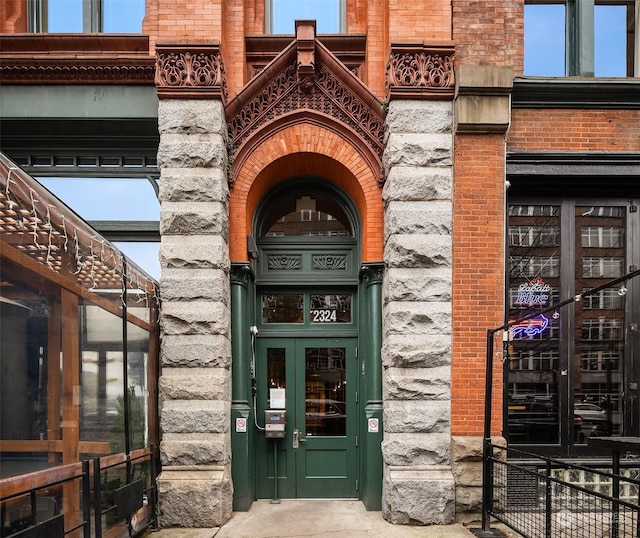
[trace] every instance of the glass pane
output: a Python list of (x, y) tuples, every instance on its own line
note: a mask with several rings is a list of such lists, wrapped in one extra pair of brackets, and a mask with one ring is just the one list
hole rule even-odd
[[(55, 465), (59, 458), (57, 452), (45, 453), (36, 452), (44, 447), (36, 447), (31, 441), (57, 440), (61, 438), (60, 419), (61, 402), (60, 377), (59, 319), (51, 319), (53, 301), (37, 290), (39, 282), (31, 281), (36, 287), (29, 287), (6, 273), (10, 263), (1, 262), (0, 267), (2, 271), (0, 291), (0, 448), (5, 440), (19, 441), (19, 452), (0, 452), (0, 478), (27, 473)], [(50, 333), (55, 322), (58, 329)], [(48, 289), (42, 281), (40, 289)]]
[(81, 353), (81, 416), (80, 439), (84, 441), (102, 441), (109, 444), (105, 449), (112, 453), (123, 452), (125, 448), (124, 439), (124, 388), (122, 340), (123, 331), (121, 318), (95, 305), (87, 304), (82, 306), (81, 315), (82, 330)]
[(304, 323), (303, 298), (302, 294), (294, 294), (290, 295), (284, 294), (271, 294), (262, 296), (262, 323)]
[(351, 323), (351, 294), (344, 295), (328, 294), (316, 295), (312, 294), (311, 298), (310, 323)]
[(137, 265), (155, 279), (159, 281), (161, 272), (159, 257), (159, 252), (160, 242), (131, 242), (112, 242), (118, 249)]
[(261, 237), (281, 237), (285, 236), (298, 237), (302, 236), (309, 237), (351, 237), (353, 233), (349, 220), (337, 199), (318, 194), (306, 196), (294, 195), (284, 197), (273, 204), (265, 218), (262, 226)]
[[(559, 339), (559, 316), (546, 314), (536, 316), (514, 325), (510, 331), (510, 339), (506, 352), (509, 367), (508, 376), (508, 429), (509, 441), (513, 443), (539, 443), (554, 444), (559, 442), (559, 388), (560, 366)], [(509, 209), (509, 319), (515, 321), (558, 302), (560, 294), (560, 206), (511, 205)]]
[(524, 74), (532, 76), (565, 76), (565, 4), (526, 4), (524, 14)]
[(79, 33), (83, 32), (83, 0), (48, 0), (47, 7), (48, 24), (47, 31), (53, 33)]
[(267, 383), (269, 391), (267, 404), (268, 408), (273, 408), (280, 407), (279, 402), (271, 401), (271, 389), (286, 389), (286, 364), (285, 362), (286, 352), (284, 348), (267, 348)]
[(627, 77), (627, 6), (619, 5), (596, 5), (594, 15), (594, 28), (595, 76), (602, 77)]
[(271, 33), (280, 34), (291, 34), (295, 33), (295, 20), (307, 20), (312, 19), (316, 20), (316, 29), (317, 33), (340, 33), (340, 0), (271, 0), (271, 4), (272, 24)]
[(148, 372), (149, 332), (129, 322), (127, 326), (127, 371), (129, 391), (129, 401), (130, 445), (132, 450), (149, 447), (149, 433), (148, 412), (149, 404), (147, 380)]
[[(623, 371), (625, 311), (625, 295), (620, 286), (607, 288), (575, 304), (575, 346), (576, 352), (574, 362), (574, 416), (581, 424), (584, 437), (618, 435), (622, 433), (622, 404), (621, 399)], [(625, 264), (625, 209), (621, 207), (590, 207), (576, 207), (576, 260), (577, 276), (575, 293), (579, 294), (604, 284), (612, 278), (623, 275)]]
[(305, 398), (306, 434), (310, 436), (344, 436), (346, 432), (346, 350), (342, 348), (305, 348)]
[[(85, 220), (145, 220), (158, 221), (160, 214), (160, 205), (152, 186), (148, 180), (140, 178), (46, 178), (41, 177), (37, 180), (53, 193)], [(102, 203), (95, 203), (98, 199)]]
[(145, 0), (103, 0), (103, 32), (108, 33), (141, 33), (142, 29), (142, 23), (145, 13)]

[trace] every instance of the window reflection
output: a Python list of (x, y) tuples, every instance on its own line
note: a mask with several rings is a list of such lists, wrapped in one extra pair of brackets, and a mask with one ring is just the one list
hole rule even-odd
[(346, 350), (342, 348), (305, 348), (305, 403), (306, 431), (307, 435), (320, 436), (346, 436)]
[(268, 32), (278, 34), (294, 34), (296, 20), (315, 20), (317, 33), (338, 33), (342, 31), (343, 20), (344, 0), (267, 0), (267, 10), (271, 18)]

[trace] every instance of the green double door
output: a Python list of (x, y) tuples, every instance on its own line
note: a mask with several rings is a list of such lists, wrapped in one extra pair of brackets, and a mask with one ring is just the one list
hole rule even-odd
[(357, 498), (358, 459), (357, 448), (358, 420), (356, 338), (258, 338), (256, 346), (257, 420), (260, 427), (265, 426), (265, 410), (285, 408), (286, 412), (286, 433), (283, 439), (266, 438), (264, 431), (258, 431), (256, 482), (258, 498)]

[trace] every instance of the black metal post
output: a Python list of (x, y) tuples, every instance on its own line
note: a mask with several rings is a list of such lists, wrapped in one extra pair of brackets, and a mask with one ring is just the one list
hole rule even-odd
[(490, 514), (492, 497), (491, 450), (491, 410), (493, 374), (494, 330), (487, 330), (486, 352), (485, 393), (485, 403), (483, 453), (483, 468), (482, 475), (483, 479), (482, 502), (482, 531), (490, 531)]
[(102, 538), (102, 518), (101, 495), (100, 459), (98, 456), (93, 459), (94, 506), (95, 538)]
[(83, 524), (83, 534), (84, 538), (91, 538), (91, 509), (90, 502), (91, 504), (90, 487), (91, 489), (90, 480), (90, 469), (89, 460), (82, 460), (82, 502)]
[(545, 534), (546, 538), (552, 538), (552, 525), (551, 521), (552, 511), (552, 492), (551, 469), (551, 463), (548, 459), (546, 462), (546, 473), (545, 496)]
[(612, 495), (613, 499), (612, 504), (612, 517), (611, 538), (619, 538), (619, 517), (620, 507), (619, 503), (620, 495), (620, 452), (617, 450), (613, 450), (613, 472)]

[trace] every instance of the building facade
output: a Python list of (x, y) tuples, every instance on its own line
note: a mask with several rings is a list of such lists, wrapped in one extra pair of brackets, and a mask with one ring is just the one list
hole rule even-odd
[[(60, 28), (53, 15), (58, 3), (11, 0), (0, 7), (3, 150), (30, 174), (159, 177), (160, 220), (137, 235), (159, 239), (161, 314), (159, 523), (164, 526), (207, 527), (225, 523), (233, 510), (247, 510), (256, 498), (356, 498), (397, 524), (442, 524), (470, 519), (480, 510), (482, 441), (486, 434), (557, 455), (592, 456), (584, 439), (592, 434), (637, 435), (640, 289), (636, 278), (586, 301), (521, 326), (517, 319), (638, 270), (640, 259), (638, 200), (640, 193), (640, 122), (638, 2), (556, 1), (563, 14), (563, 72), (527, 72), (528, 20), (545, 15), (549, 2), (446, 0), (408, 2), (339, 0), (315, 3), (322, 9), (296, 12), (293, 4), (277, 0), (145, 1), (138, 30), (114, 34), (108, 14), (88, 0), (77, 28)], [(624, 73), (599, 75), (598, 21), (611, 8), (624, 19), (624, 45), (607, 53), (624, 57)], [(513, 325), (496, 337), (489, 410), (493, 429), (485, 433), (487, 329)]]

